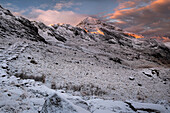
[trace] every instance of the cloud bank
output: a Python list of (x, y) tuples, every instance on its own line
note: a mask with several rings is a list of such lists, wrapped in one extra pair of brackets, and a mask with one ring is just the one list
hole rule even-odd
[(76, 25), (86, 17), (87, 16), (83, 15), (77, 14), (72, 11), (65, 11), (49, 10), (45, 10), (35, 9), (32, 11), (32, 15), (35, 15), (35, 17), (30, 19), (38, 21), (40, 21), (46, 24), (46, 25), (58, 23), (65, 23), (73, 25)]
[(118, 0), (120, 3), (118, 7), (116, 8), (114, 13), (104, 16), (112, 20), (116, 20), (116, 24), (121, 27), (130, 32), (138, 33), (149, 36), (156, 35), (163, 35), (170, 34), (170, 0), (127, 0)]
[[(70, 1), (71, 2), (63, 2), (57, 3), (51, 8), (53, 9), (47, 9), (49, 10), (42, 9), (50, 6), (47, 6), (47, 4), (43, 4), (36, 8), (37, 7), (30, 7), (26, 10), (16, 11), (13, 12), (14, 15), (19, 16), (23, 16), (32, 20), (36, 21), (40, 21), (46, 24), (47, 25), (58, 23), (61, 23), (70, 24), (74, 26), (76, 25), (85, 18), (88, 16), (86, 15), (78, 14), (72, 11), (68, 10), (63, 10), (61, 9), (66, 9), (77, 6), (81, 5), (81, 3), (74, 3)], [(26, 14), (24, 13), (28, 12), (30, 13)]]

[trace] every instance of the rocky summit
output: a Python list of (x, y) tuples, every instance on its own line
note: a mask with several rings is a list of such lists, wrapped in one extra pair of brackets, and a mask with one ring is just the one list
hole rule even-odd
[(23, 17), (14, 16), (10, 11), (0, 6), (0, 112), (5, 113), (79, 113), (118, 113), (122, 112), (127, 113), (148, 113), (152, 112), (161, 113), (169, 113), (170, 111), (170, 60), (170, 49), (168, 45), (154, 39), (141, 38), (139, 39), (127, 34), (127, 32), (117, 27), (112, 23), (106, 22), (95, 18), (89, 17), (82, 21), (76, 26), (72, 26), (68, 24), (56, 24), (48, 26), (40, 22), (31, 21)]

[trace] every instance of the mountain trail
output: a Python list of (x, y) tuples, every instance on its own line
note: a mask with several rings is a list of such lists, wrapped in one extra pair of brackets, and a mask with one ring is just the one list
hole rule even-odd
[(20, 53), (24, 51), (24, 49), (29, 45), (24, 43), (24, 42), (17, 42), (13, 44), (8, 48), (7, 49), (3, 47), (0, 47), (0, 62), (4, 62), (16, 59), (20, 54)]

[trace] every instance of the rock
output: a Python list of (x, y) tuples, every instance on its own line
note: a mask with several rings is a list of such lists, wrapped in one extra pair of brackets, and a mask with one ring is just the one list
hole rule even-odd
[(9, 66), (5, 63), (1, 64), (1, 66), (3, 69), (7, 69), (8, 67)]
[(142, 73), (144, 74), (148, 77), (152, 77), (152, 75), (150, 74), (148, 74), (144, 72)]
[(5, 77), (7, 75), (2, 75), (2, 77)]
[(31, 59), (31, 57), (28, 57), (28, 59)]
[(138, 83), (138, 86), (142, 86), (142, 84)]
[(30, 63), (34, 64), (38, 64), (33, 58), (30, 62)]
[(56, 84), (57, 83), (53, 82), (51, 84), (51, 89), (57, 89)]
[(60, 97), (59, 95), (55, 94), (51, 96), (45, 101), (45, 102), (43, 106), (41, 111), (39, 112), (42, 113), (78, 113), (77, 110), (72, 106), (74, 105), (72, 105), (66, 100)]
[(144, 70), (144, 72), (141, 72), (148, 77), (156, 78), (159, 77), (159, 71), (155, 69), (146, 69), (148, 70)]
[(126, 101), (125, 104), (126, 102), (133, 111), (141, 113), (142, 112), (143, 113), (144, 112), (149, 113), (153, 112), (151, 113), (168, 113), (168, 110), (163, 106), (159, 104), (144, 103), (140, 103), (131, 101)]
[(136, 78), (132, 77), (129, 77), (129, 80), (134, 80)]
[(11, 94), (6, 94), (9, 96), (11, 96)]
[(153, 74), (157, 74), (155, 75), (159, 77), (159, 71), (155, 69), (151, 71), (152, 73)]
[(117, 41), (113, 39), (109, 39), (108, 42), (110, 44), (116, 44), (117, 42)]
[(109, 60), (113, 61), (117, 63), (122, 64), (122, 60), (121, 59), (117, 57), (113, 58), (110, 57)]

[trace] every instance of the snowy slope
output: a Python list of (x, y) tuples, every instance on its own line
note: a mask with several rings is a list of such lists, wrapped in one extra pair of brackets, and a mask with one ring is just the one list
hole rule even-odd
[(0, 68), (0, 83), (1, 89), (0, 94), (1, 92), (0, 101), (0, 109), (1, 113), (35, 113), (39, 111), (39, 112), (44, 113), (111, 113), (124, 112), (128, 113), (143, 112), (156, 112), (167, 113), (170, 111), (170, 107), (158, 104), (145, 103), (141, 103), (130, 101), (125, 102), (121, 101), (106, 100), (100, 99), (91, 99), (87, 101), (82, 99), (81, 97), (69, 95), (64, 92), (63, 90), (57, 91), (50, 89), (39, 82), (35, 82), (34, 80), (26, 79), (28, 80), (23, 80), (14, 76), (10, 76), (6, 73), (4, 69)]
[(67, 113), (108, 113), (123, 112), (127, 113), (140, 112), (159, 112), (166, 113), (170, 112), (169, 102), (170, 98), (169, 94), (170, 76), (170, 70), (169, 66), (170, 58), (170, 49), (168, 48), (162, 43), (155, 40), (141, 40), (132, 38), (125, 35), (124, 31), (110, 23), (105, 22), (89, 17), (82, 21), (79, 25), (75, 27), (67, 24), (47, 26), (40, 22), (32, 22), (22, 17), (15, 17), (7, 10), (1, 7), (0, 8), (0, 112), (5, 113), (34, 113), (38, 112), (47, 113), (60, 113), (58, 112)]

